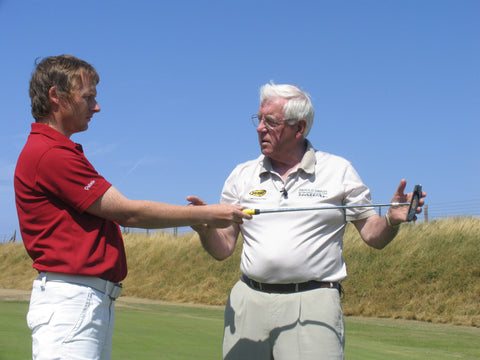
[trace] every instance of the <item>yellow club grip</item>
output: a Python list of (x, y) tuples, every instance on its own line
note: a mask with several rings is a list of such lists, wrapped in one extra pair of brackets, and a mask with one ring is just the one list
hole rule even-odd
[(250, 215), (254, 215), (259, 214), (259, 210), (257, 209), (243, 209), (242, 211)]

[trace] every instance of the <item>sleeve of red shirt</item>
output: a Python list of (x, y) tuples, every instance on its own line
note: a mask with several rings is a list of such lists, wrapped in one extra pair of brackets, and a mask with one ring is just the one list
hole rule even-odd
[(38, 165), (36, 182), (42, 187), (53, 195), (74, 208), (81, 214), (102, 195), (112, 185), (100, 175), (81, 152), (66, 148), (54, 147), (45, 153)]

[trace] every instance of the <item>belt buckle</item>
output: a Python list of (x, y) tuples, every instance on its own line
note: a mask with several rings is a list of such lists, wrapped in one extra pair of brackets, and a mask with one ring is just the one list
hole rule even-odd
[(261, 282), (258, 282), (250, 279), (250, 284), (252, 288), (258, 288), (259, 290), (263, 291), (263, 287)]

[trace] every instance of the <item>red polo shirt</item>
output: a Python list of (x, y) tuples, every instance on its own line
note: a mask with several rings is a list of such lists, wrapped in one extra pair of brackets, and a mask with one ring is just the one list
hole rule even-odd
[(28, 253), (33, 260), (33, 267), (40, 272), (47, 271), (76, 275), (95, 276), (118, 283), (126, 277), (127, 267), (123, 239), (117, 223), (94, 216), (84, 211), (112, 186), (94, 168), (84, 156), (82, 147), (47, 125), (33, 122), (31, 132), (18, 160), (15, 172), (14, 181), (16, 204), (23, 241)]

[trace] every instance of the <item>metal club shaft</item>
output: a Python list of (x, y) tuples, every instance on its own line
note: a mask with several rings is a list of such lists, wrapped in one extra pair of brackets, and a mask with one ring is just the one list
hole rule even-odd
[(412, 195), (412, 199), (410, 203), (403, 202), (403, 203), (398, 202), (379, 204), (368, 204), (352, 205), (330, 206), (309, 207), (299, 208), (289, 208), (267, 209), (245, 209), (242, 211), (250, 215), (256, 215), (264, 213), (292, 212), (297, 211), (312, 211), (317, 210), (340, 209), (371, 207), (394, 206), (392, 207), (401, 206), (409, 206), (408, 212), (406, 220), (409, 222), (416, 219), (416, 215), (419, 204), (422, 197), (422, 185), (418, 184), (414, 187)]
[(393, 202), (395, 203), (371, 204), (346, 205), (332, 206), (307, 207), (299, 208), (288, 208), (266, 209), (244, 209), (243, 212), (251, 215), (255, 215), (269, 213), (287, 212), (304, 211), (328, 210), (333, 209), (341, 209), (358, 208), (371, 207), (375, 207), (394, 206), (392, 207), (401, 206), (407, 206), (411, 203), (405, 203)]

